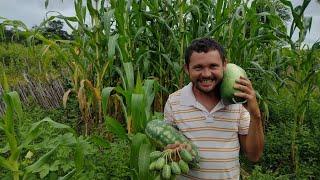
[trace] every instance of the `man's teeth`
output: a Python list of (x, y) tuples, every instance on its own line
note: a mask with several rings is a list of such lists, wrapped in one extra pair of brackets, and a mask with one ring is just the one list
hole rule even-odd
[(206, 80), (202, 80), (202, 82), (207, 83), (211, 83), (213, 81), (210, 79), (204, 79)]

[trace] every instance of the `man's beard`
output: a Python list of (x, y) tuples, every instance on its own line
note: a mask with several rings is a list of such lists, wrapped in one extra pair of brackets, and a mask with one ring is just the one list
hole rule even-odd
[[(215, 81), (219, 81), (215, 78), (211, 77), (212, 78), (204, 78), (200, 80), (198, 79), (193, 82), (194, 85), (196, 89), (205, 94), (210, 94), (214, 92), (215, 93), (219, 93), (219, 91), (222, 80), (221, 80), (218, 82)], [(209, 89), (203, 89), (200, 84), (201, 82), (199, 81), (204, 80), (207, 79), (212, 80), (213, 86)]]

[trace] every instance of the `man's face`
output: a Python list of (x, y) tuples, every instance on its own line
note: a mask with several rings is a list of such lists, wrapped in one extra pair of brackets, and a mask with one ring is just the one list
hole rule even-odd
[(206, 53), (202, 52), (201, 53), (195, 52), (191, 54), (189, 66), (185, 65), (185, 70), (189, 76), (189, 77), (195, 88), (201, 92), (205, 93), (209, 93), (213, 91), (214, 91), (218, 84), (222, 81), (223, 75), (223, 71), (225, 70), (226, 64), (227, 63), (223, 63), (219, 53), (217, 50), (211, 50)]

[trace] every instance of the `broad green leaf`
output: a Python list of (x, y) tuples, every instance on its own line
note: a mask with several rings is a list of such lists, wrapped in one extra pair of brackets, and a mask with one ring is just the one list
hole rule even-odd
[(110, 28), (112, 24), (112, 19), (114, 15), (114, 9), (112, 9), (108, 11), (103, 15), (102, 19), (103, 18), (102, 20), (104, 29), (105, 31), (107, 41), (108, 39), (109, 41)]
[(115, 55), (115, 51), (117, 43), (117, 41), (119, 36), (120, 35), (116, 34), (112, 36), (111, 36), (108, 42), (108, 58), (109, 60), (113, 60)]
[(79, 1), (74, 1), (74, 5), (76, 14), (76, 16), (78, 19), (79, 24), (83, 26), (84, 21), (84, 17), (86, 16), (83, 16), (82, 11), (82, 0), (77, 0)]
[(312, 47), (312, 51), (317, 50), (319, 50), (320, 48), (320, 42), (317, 42), (313, 44)]
[(45, 123), (45, 122), (52, 126), (54, 128), (61, 129), (65, 129), (75, 134), (76, 134), (74, 130), (69, 126), (61, 123), (56, 122), (47, 117), (42, 120), (38, 122), (32, 124), (30, 129), (29, 132), (30, 132), (38, 128), (40, 124)]
[(20, 122), (22, 119), (23, 114), (22, 109), (20, 98), (19, 94), (15, 91), (13, 91), (8, 93), (7, 93), (10, 98), (11, 103), (10, 103), (14, 109), (19, 119)]
[(15, 169), (13, 165), (12, 164), (11, 162), (4, 158), (5, 157), (0, 156), (0, 167), (2, 167), (8, 170), (14, 171)]
[(139, 72), (138, 70), (136, 81), (135, 90), (134, 88), (134, 93), (138, 93), (143, 94), (144, 92), (143, 91), (143, 87), (141, 77)]
[(139, 155), (138, 163), (139, 171), (139, 179), (144, 180), (149, 180), (150, 178), (149, 171), (150, 173), (149, 168), (150, 161), (149, 154), (150, 154), (152, 150), (152, 146), (151, 146), (150, 142), (146, 142), (148, 143), (145, 143), (140, 146)]
[(127, 87), (129, 90), (133, 90), (134, 88), (134, 75), (133, 66), (131, 62), (128, 62), (123, 64), (125, 72), (125, 78), (126, 76), (125, 82), (127, 86)]
[(128, 111), (123, 101), (123, 98), (120, 96), (116, 94), (115, 95), (115, 96), (119, 101), (121, 105), (122, 110), (127, 124), (128, 124)]
[(34, 163), (33, 164), (26, 167), (26, 174), (28, 175), (30, 173), (35, 172), (50, 159), (51, 155), (55, 152), (59, 145), (56, 146), (56, 147), (52, 149), (48, 152), (42, 156)]
[(291, 2), (292, 1), (284, 0), (280, 0), (281, 2), (287, 6), (288, 6), (292, 9), (290, 10), (293, 10), (293, 6)]
[(82, 144), (78, 142), (76, 145), (75, 150), (75, 162), (76, 170), (79, 172), (81, 172), (84, 166), (84, 154), (83, 149), (81, 145)]
[(154, 99), (155, 94), (154, 89), (154, 80), (145, 80), (144, 83), (144, 96), (146, 99), (146, 107), (151, 107), (152, 104)]
[(3, 65), (1, 64), (0, 72), (2, 79), (1, 77), (0, 81), (1, 79), (0, 84), (1, 85), (4, 92), (4, 93), (9, 92), (10, 89), (9, 88), (8, 82), (4, 69)]
[(20, 146), (19, 145), (19, 149), (21, 149), (28, 145), (30, 143), (38, 137), (42, 132), (40, 130), (40, 125), (45, 122), (52, 126), (54, 128), (61, 129), (65, 129), (73, 133), (74, 134), (76, 134), (74, 130), (68, 126), (67, 125), (56, 122), (47, 117), (42, 120), (38, 122), (32, 124), (24, 140)]
[(131, 107), (132, 108), (131, 110), (133, 122), (132, 123), (134, 128), (134, 132), (140, 132), (144, 131), (145, 126), (147, 121), (145, 111), (145, 104), (146, 106), (144, 99), (144, 95), (142, 94), (132, 94)]
[(97, 18), (98, 14), (99, 14), (97, 10), (95, 9), (94, 8), (92, 4), (92, 0), (86, 0), (87, 4), (87, 7), (89, 11), (91, 18), (93, 19)]
[(110, 148), (110, 142), (109, 142), (103, 138), (99, 136), (91, 136), (90, 139), (93, 143), (97, 145), (107, 149), (108, 148)]
[(110, 95), (111, 93), (114, 89), (114, 87), (107, 87), (103, 89), (102, 92), (102, 105), (103, 115), (106, 116), (107, 116), (107, 108), (109, 100)]
[(49, 163), (48, 165), (47, 163), (43, 165), (39, 168), (40, 169), (35, 172), (39, 172), (40, 178), (42, 179), (49, 174), (50, 170), (50, 168)]
[(142, 26), (144, 27), (139, 27), (139, 28), (136, 33), (134, 37), (134, 40), (138, 39), (136, 38), (142, 35), (146, 28), (147, 27)]
[(17, 98), (17, 93), (8, 92), (3, 94), (3, 99), (7, 107), (4, 115), (2, 118), (4, 122), (3, 127), (3, 129), (5, 132), (6, 139), (9, 145), (11, 153), (10, 158), (10, 159), (17, 160), (15, 159), (19, 156), (19, 152), (20, 152), (17, 147), (18, 141), (16, 134), (14, 120), (14, 113), (16, 106), (14, 101), (16, 101), (13, 99)]
[(69, 146), (73, 146), (78, 144), (79, 143), (79, 139), (81, 136), (78, 138), (73, 134), (71, 133), (67, 133), (63, 134), (63, 135), (56, 138), (57, 145), (58, 144), (60, 144)]
[(124, 91), (125, 90), (127, 90), (128, 89), (125, 77), (123, 73), (119, 67), (115, 67), (116, 72), (117, 72), (121, 79)]
[(76, 168), (72, 170), (64, 176), (63, 177), (59, 177), (58, 180), (67, 180), (72, 178), (72, 177), (76, 172)]
[(133, 168), (137, 170), (139, 173), (139, 168), (138, 164), (139, 162), (139, 158), (140, 148), (142, 144), (145, 144), (149, 142), (149, 140), (147, 136), (145, 134), (141, 133), (138, 133), (134, 135), (131, 140), (131, 147), (130, 164), (131, 168)]
[(113, 133), (117, 136), (123, 139), (127, 139), (127, 135), (126, 131), (122, 126), (122, 124), (118, 121), (112, 118), (113, 117), (105, 116), (105, 120), (106, 126), (109, 131)]

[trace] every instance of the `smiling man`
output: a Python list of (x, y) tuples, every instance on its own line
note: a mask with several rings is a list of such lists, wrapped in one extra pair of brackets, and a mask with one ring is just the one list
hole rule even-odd
[(223, 47), (212, 39), (208, 38), (201, 38), (193, 41), (190, 46), (186, 49), (185, 56), (185, 64), (184, 68), (189, 77), (191, 82), (186, 86), (170, 95), (165, 105), (164, 114), (166, 122), (170, 123), (180, 131), (198, 147), (201, 159), (199, 164), (200, 168), (193, 169), (187, 174), (182, 175), (177, 179), (239, 179), (240, 175), (239, 153), (241, 149), (251, 161), (258, 161), (263, 151), (264, 141), (264, 137), (259, 107), (256, 99), (255, 92), (250, 81), (246, 78), (242, 77), (238, 80), (234, 88), (241, 91), (234, 95), (240, 97), (247, 99), (246, 104), (235, 104), (227, 105), (222, 102), (220, 95), (219, 88), (223, 77), (223, 73), (226, 67), (226, 60)]

